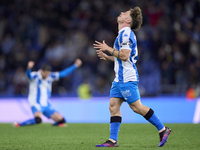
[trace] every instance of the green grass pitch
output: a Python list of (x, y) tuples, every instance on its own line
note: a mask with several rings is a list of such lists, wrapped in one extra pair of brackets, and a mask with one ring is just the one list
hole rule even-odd
[(118, 141), (120, 147), (110, 148), (101, 148), (95, 147), (96, 144), (100, 144), (109, 138), (109, 124), (75, 124), (69, 123), (67, 127), (53, 127), (49, 124), (43, 124), (32, 126), (23, 127), (17, 128), (12, 127), (11, 124), (0, 124), (0, 150), (93, 150), (98, 149), (105, 150), (103, 149), (134, 150), (154, 150), (158, 149), (167, 150), (200, 150), (200, 124), (165, 124), (172, 129), (172, 133), (168, 136), (168, 142), (161, 148), (158, 147), (159, 139), (158, 133), (155, 127), (149, 124), (121, 124)]

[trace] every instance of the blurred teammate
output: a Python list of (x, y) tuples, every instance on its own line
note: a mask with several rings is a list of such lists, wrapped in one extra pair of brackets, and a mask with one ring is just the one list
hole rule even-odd
[[(109, 109), (111, 114), (110, 123), (110, 135), (109, 139), (104, 143), (100, 145), (96, 145), (96, 147), (117, 147), (118, 145), (117, 141), (118, 135), (119, 130), (122, 119), (120, 109), (121, 105), (125, 100), (129, 104), (130, 108), (135, 112), (141, 115), (153, 125), (156, 127), (159, 132), (160, 138), (160, 142), (158, 146), (160, 147), (164, 145), (167, 140), (169, 133), (170, 135), (171, 129), (163, 125), (163, 124), (156, 115), (152, 109), (142, 104), (140, 98), (138, 87), (139, 78), (137, 70), (135, 63), (136, 63), (138, 57), (138, 53), (136, 37), (132, 30), (136, 30), (140, 28), (142, 23), (142, 15), (140, 7), (136, 7), (125, 12), (121, 12), (120, 17), (119, 15), (117, 19), (118, 25), (118, 35), (114, 43), (114, 47), (112, 48), (108, 46), (105, 42), (101, 43), (95, 40), (94, 48), (98, 50), (96, 50), (97, 54), (100, 59), (114, 61), (115, 78), (112, 85), (110, 92), (110, 102)], [(106, 51), (114, 56), (109, 56), (105, 53)]]
[(80, 59), (76, 59), (74, 64), (68, 68), (65, 69), (59, 72), (51, 72), (51, 67), (45, 63), (38, 72), (30, 72), (34, 65), (34, 61), (29, 61), (26, 73), (28, 77), (30, 82), (28, 99), (33, 113), (34, 114), (34, 118), (20, 123), (14, 122), (14, 126), (18, 127), (22, 126), (38, 124), (42, 122), (42, 115), (46, 116), (47, 118), (51, 118), (55, 121), (54, 126), (65, 126), (65, 122), (66, 122), (62, 115), (59, 113), (53, 108), (49, 102), (49, 99), (51, 94), (52, 82), (61, 78), (65, 77), (75, 70), (76, 68), (81, 66), (82, 65), (82, 61)]

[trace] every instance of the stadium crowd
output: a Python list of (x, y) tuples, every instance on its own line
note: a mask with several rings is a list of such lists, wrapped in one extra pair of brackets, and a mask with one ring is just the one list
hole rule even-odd
[(28, 85), (28, 79), (25, 73), (28, 61), (33, 60), (36, 64), (33, 70), (38, 70), (43, 63), (48, 63), (52, 65), (53, 70), (61, 70), (71, 65), (76, 58), (81, 58), (83, 62), (83, 66), (77, 70), (71, 75), (53, 84), (53, 94), (66, 95), (75, 95), (77, 87), (83, 83), (89, 84), (93, 95), (108, 96), (111, 83), (114, 77), (113, 63), (106, 61), (99, 60), (92, 45), (95, 40), (102, 41), (104, 37), (109, 46), (112, 46), (116, 36), (117, 30), (117, 25), (116, 18), (120, 12), (135, 6), (139, 6), (143, 12), (143, 24), (141, 29), (135, 32), (138, 42), (139, 56), (137, 66), (139, 72), (140, 80), (139, 86), (141, 95), (156, 95), (162, 93), (184, 93), (189, 87), (193, 86), (197, 87), (200, 83), (200, 0), (155, 0), (141, 1), (123, 0), (109, 0), (105, 1), (99, 0), (51, 0), (0, 0), (0, 95), (27, 95)]

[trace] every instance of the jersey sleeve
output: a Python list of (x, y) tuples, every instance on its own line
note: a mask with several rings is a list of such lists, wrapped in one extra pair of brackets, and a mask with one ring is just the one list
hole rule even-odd
[(77, 67), (76, 67), (74, 63), (73, 65), (59, 72), (59, 78), (62, 78), (67, 76), (74, 71)]
[(50, 76), (52, 80), (52, 81), (56, 81), (59, 80), (59, 72), (52, 72), (51, 71)]
[(132, 44), (133, 44), (131, 38), (130, 37), (130, 33), (129, 32), (125, 32), (121, 35), (120, 46), (120, 51), (122, 49), (126, 49), (131, 50)]
[(38, 73), (36, 72), (31, 72), (30, 68), (29, 70), (28, 68), (26, 71), (26, 74), (29, 79), (29, 80), (36, 79), (38, 77)]

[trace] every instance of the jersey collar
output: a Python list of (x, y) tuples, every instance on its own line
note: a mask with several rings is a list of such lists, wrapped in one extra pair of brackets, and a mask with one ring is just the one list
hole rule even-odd
[(129, 27), (124, 27), (117, 32), (120, 33), (124, 30), (127, 29), (132, 29)]

